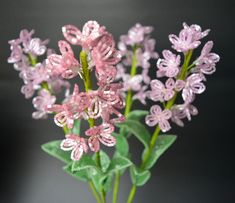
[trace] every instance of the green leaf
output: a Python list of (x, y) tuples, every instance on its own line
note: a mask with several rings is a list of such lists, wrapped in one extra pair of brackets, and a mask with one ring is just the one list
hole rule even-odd
[(82, 170), (74, 172), (72, 170), (72, 163), (69, 164), (63, 167), (63, 169), (65, 172), (78, 180), (83, 181), (85, 182), (89, 180), (89, 177), (86, 170)]
[(74, 125), (72, 131), (73, 134), (80, 135), (80, 133), (81, 121), (82, 120), (79, 119), (75, 120)]
[[(157, 161), (162, 154), (173, 144), (177, 137), (176, 135), (159, 135), (157, 139), (155, 147), (152, 153), (147, 161), (145, 165), (145, 169), (150, 169)], [(142, 157), (144, 157), (144, 152)]]
[(67, 164), (71, 162), (70, 153), (71, 152), (67, 152), (60, 149), (60, 146), (61, 140), (57, 140), (53, 141), (46, 143), (41, 146), (42, 150), (44, 151), (50, 155), (62, 161)]
[(127, 140), (126, 137), (125, 138), (122, 134), (112, 133), (112, 134), (116, 139), (116, 144), (115, 146), (117, 150), (120, 154), (122, 156), (127, 157), (127, 156), (129, 152), (129, 145)]
[[(104, 151), (100, 150), (100, 160), (102, 171), (102, 172), (106, 172), (110, 164), (110, 162), (111, 162), (109, 157)], [(96, 158), (96, 154), (93, 155), (93, 159), (95, 162)]]
[(118, 157), (118, 155), (116, 156), (112, 159), (109, 167), (107, 171), (109, 173), (117, 172), (118, 171), (123, 170), (131, 166), (132, 164), (132, 162), (127, 158), (119, 155)]
[(130, 172), (132, 183), (137, 186), (143, 186), (150, 178), (151, 174), (149, 170), (142, 170), (134, 166), (133, 166), (130, 168)]
[(106, 177), (107, 178), (103, 180), (103, 187), (105, 192), (107, 193), (112, 189), (113, 175), (114, 174), (110, 174)]
[(91, 176), (95, 175), (100, 172), (100, 170), (97, 166), (95, 162), (92, 158), (92, 157), (86, 154), (84, 154), (79, 161), (73, 162), (72, 167), (72, 172), (74, 172), (84, 170), (88, 170), (86, 171), (90, 173), (90, 177)]
[(149, 131), (145, 128), (145, 126), (140, 123), (140, 122), (132, 120), (125, 120), (127, 121), (117, 124), (119, 127), (124, 127), (138, 138), (140, 142), (142, 142), (145, 147), (148, 148), (148, 147), (150, 140), (150, 135)]
[(131, 111), (127, 116), (128, 121), (129, 120), (133, 120), (138, 121), (144, 116), (148, 115), (150, 113), (148, 111), (142, 110), (135, 110)]

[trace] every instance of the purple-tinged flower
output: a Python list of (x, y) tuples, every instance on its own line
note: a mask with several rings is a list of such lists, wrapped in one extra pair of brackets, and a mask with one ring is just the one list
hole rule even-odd
[(183, 127), (184, 125), (183, 121), (182, 120), (182, 119), (187, 118), (190, 122), (191, 118), (191, 114), (192, 115), (194, 116), (198, 114), (198, 111), (196, 107), (189, 103), (185, 103), (180, 105), (175, 105), (171, 108), (172, 116), (171, 118), (172, 122), (176, 123), (179, 126)]
[(63, 78), (70, 79), (76, 76), (81, 73), (81, 68), (79, 62), (75, 59), (73, 51), (70, 45), (65, 41), (62, 40), (58, 42), (58, 44), (59, 48), (62, 55), (52, 54), (48, 56), (48, 59), (47, 66), (52, 73), (52, 74), (57, 75), (61, 75)]
[(24, 85), (23, 85), (21, 89), (21, 93), (24, 94), (26, 99), (27, 99), (31, 98), (34, 94), (35, 90), (34, 91), (34, 87), (32, 83), (28, 83)]
[(12, 45), (10, 46), (11, 52), (11, 54), (9, 58), (8, 59), (8, 63), (16, 63), (22, 60), (23, 55), (23, 51), (21, 47), (20, 46), (15, 44), (11, 44), (12, 42), (11, 40), (10, 42), (8, 43)]
[(204, 74), (211, 74), (215, 72), (216, 71), (216, 67), (215, 66), (217, 62), (218, 62), (220, 58), (219, 55), (215, 54), (216, 53), (211, 53), (211, 51), (213, 47), (213, 43), (212, 41), (208, 41), (204, 46), (201, 52), (201, 54), (200, 56), (195, 62), (196, 67), (195, 67), (193, 71), (196, 72), (200, 72)]
[(38, 38), (34, 38), (32, 39), (28, 42), (27, 43), (23, 43), (24, 48), (23, 49), (25, 53), (30, 54), (34, 56), (38, 56), (42, 55), (46, 52), (47, 48), (45, 45), (49, 42), (47, 41), (49, 40), (43, 41), (42, 40)]
[(187, 103), (190, 103), (194, 98), (194, 94), (200, 94), (204, 92), (206, 88), (204, 84), (202, 82), (204, 78), (201, 74), (192, 74), (187, 78), (185, 82), (185, 86), (182, 93), (183, 100)]
[(150, 115), (147, 115), (145, 119), (146, 124), (150, 126), (154, 126), (158, 124), (159, 124), (159, 126), (162, 131), (162, 132), (166, 132), (170, 130), (170, 127), (171, 129), (169, 122), (167, 121), (171, 118), (172, 114), (170, 110), (166, 109), (162, 111), (161, 107), (157, 105), (155, 105), (151, 107), (150, 111)]
[(84, 138), (81, 138), (80, 136), (73, 134), (68, 134), (67, 136), (66, 134), (66, 139), (65, 139), (61, 142), (60, 146), (63, 151), (72, 151), (71, 154), (71, 159), (74, 161), (79, 161), (83, 154), (88, 152), (88, 147)]
[(105, 145), (109, 147), (113, 146), (116, 144), (116, 140), (112, 135), (113, 130), (114, 132), (114, 126), (108, 123), (103, 123), (103, 124), (91, 128), (86, 131), (85, 134), (90, 137), (88, 140), (88, 144), (91, 150), (95, 152), (99, 151), (100, 149), (100, 142)]
[(180, 67), (180, 55), (176, 55), (172, 53), (172, 52), (168, 50), (164, 50), (163, 53), (162, 51), (164, 59), (158, 59), (157, 66), (159, 70), (157, 72), (157, 77), (164, 77), (162, 76), (171, 77), (176, 77), (179, 72)]
[(172, 47), (173, 48), (179, 52), (184, 52), (184, 53), (188, 51), (196, 48), (201, 44), (200, 40), (206, 36), (207, 36), (210, 30), (206, 30), (202, 32), (201, 27), (198, 25), (194, 24), (190, 26), (189, 26), (185, 23), (183, 23), (183, 30), (180, 31), (179, 36), (179, 37), (173, 34), (169, 35), (169, 39), (172, 44), (173, 44)]
[(174, 80), (170, 78), (166, 81), (165, 85), (159, 80), (155, 79), (150, 82), (151, 90), (149, 93), (149, 97), (154, 101), (158, 101), (162, 102), (170, 100), (174, 95), (175, 93), (173, 89), (174, 87)]
[(22, 71), (21, 70), (20, 76), (25, 82), (26, 83), (30, 82), (35, 86), (40, 85), (42, 82), (47, 81), (48, 81), (49, 77), (49, 74), (47, 68), (43, 65), (45, 64), (38, 63), (34, 66), (36, 67), (29, 67), (26, 69)]
[(33, 99), (33, 103), (34, 107), (37, 111), (35, 112), (33, 112), (32, 117), (35, 119), (47, 118), (47, 112), (48, 114), (47, 107), (54, 104), (56, 100), (56, 97), (52, 95), (46, 90), (42, 89), (39, 93), (39, 95)]
[[(154, 29), (150, 26), (142, 26), (142, 25), (138, 23), (129, 30), (127, 35), (122, 35), (121, 38), (121, 43), (132, 46), (138, 44), (142, 43), (144, 40), (146, 35), (151, 33), (153, 30)], [(124, 45), (120, 44), (119, 47), (121, 47)]]
[(89, 21), (83, 26), (82, 33), (76, 26), (72, 25), (66, 25), (62, 27), (62, 32), (67, 41), (75, 45), (80, 45), (86, 50), (92, 49), (97, 43), (99, 39), (102, 35), (106, 33), (105, 28), (104, 26), (100, 26), (96, 21)]
[(141, 88), (141, 83), (143, 79), (142, 75), (140, 75), (130, 76), (129, 74), (125, 74), (123, 77), (123, 91), (131, 90), (136, 91), (140, 90)]

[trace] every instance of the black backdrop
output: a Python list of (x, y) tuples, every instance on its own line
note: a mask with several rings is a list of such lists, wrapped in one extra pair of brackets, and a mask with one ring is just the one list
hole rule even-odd
[[(33, 0), (2, 0), (0, 4), (0, 103), (1, 114), (0, 121), (1, 125), (0, 172), (1, 179), (0, 188), (0, 202), (7, 203), (55, 203), (94, 202), (87, 185), (77, 182), (71, 177), (63, 173), (61, 163), (43, 153), (40, 148), (41, 144), (51, 140), (61, 138), (62, 132), (50, 121), (35, 121), (31, 119), (32, 106), (30, 101), (26, 101), (20, 91), (21, 82), (13, 68), (5, 62), (10, 53), (7, 41), (16, 37), (22, 28), (36, 29), (37, 35), (43, 38), (51, 38), (51, 47), (57, 47), (56, 42), (63, 37), (60, 31), (62, 25), (70, 23), (81, 27), (88, 19), (94, 19), (106, 26), (109, 31), (113, 33), (117, 40), (119, 35), (127, 32), (128, 28), (138, 22), (155, 27), (154, 36), (157, 41), (157, 48), (158, 52), (166, 48), (171, 48), (167, 37), (169, 33), (178, 33), (183, 22), (200, 24), (204, 28), (212, 28), (208, 39), (214, 40), (215, 44), (214, 51), (220, 54), (221, 58), (216, 74), (208, 78), (207, 92), (199, 97), (196, 103), (199, 109), (200, 114), (196, 117), (182, 129), (176, 127), (171, 131), (179, 135), (177, 142), (172, 147), (159, 161), (157, 166), (153, 170), (151, 181), (138, 191), (135, 201), (137, 203), (149, 202), (154, 203), (208, 203), (235, 202), (234, 194), (235, 190), (234, 181), (234, 137), (233, 128), (235, 108), (234, 103), (234, 95), (235, 89), (234, 80), (235, 69), (234, 65), (235, 29), (234, 23), (235, 3), (231, 0), (218, 1), (212, 0), (180, 0), (176, 1), (164, 0), (48, 0), (37, 1)], [(130, 187), (129, 176), (127, 175), (122, 179), (120, 191), (120, 202), (124, 203)], [(140, 146), (135, 140), (131, 140), (131, 148), (136, 155), (140, 153)]]

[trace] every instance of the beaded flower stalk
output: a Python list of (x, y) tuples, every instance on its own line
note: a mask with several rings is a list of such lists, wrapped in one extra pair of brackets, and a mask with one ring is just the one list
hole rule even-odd
[[(82, 31), (72, 25), (65, 25), (62, 30), (65, 40), (60, 40), (58, 44), (60, 53), (56, 54), (53, 50), (47, 48), (48, 40), (43, 41), (38, 38), (33, 38), (34, 31), (21, 30), (19, 38), (9, 41), (11, 52), (8, 62), (13, 63), (24, 83), (21, 91), (27, 99), (34, 97), (32, 101), (36, 110), (31, 116), (36, 119), (47, 118), (48, 114), (52, 114), (56, 125), (62, 128), (65, 136), (62, 140), (52, 141), (42, 145), (42, 149), (52, 156), (60, 160), (65, 164), (63, 168), (65, 172), (77, 179), (88, 183), (97, 203), (107, 203), (106, 195), (114, 185), (112, 202), (117, 203), (120, 178), (128, 168), (129, 169), (132, 185), (127, 203), (132, 203), (137, 189), (147, 183), (151, 175), (150, 169), (154, 166), (159, 158), (173, 143), (176, 139), (176, 135), (167, 134), (160, 134), (167, 132), (171, 129), (171, 122), (184, 127), (184, 119), (191, 120), (191, 117), (198, 114), (197, 108), (193, 105), (196, 95), (205, 92), (206, 76), (215, 72), (219, 56), (211, 51), (214, 43), (210, 40), (202, 47), (200, 56), (193, 57), (195, 49), (201, 45), (201, 40), (209, 34), (209, 30), (203, 31), (199, 25), (188, 26), (185, 22), (178, 36), (172, 34), (168, 36), (174, 50), (163, 50), (161, 59), (155, 49), (155, 40), (151, 38), (153, 27), (137, 24), (131, 28), (126, 35), (122, 35), (118, 44), (119, 51), (116, 49), (114, 39), (104, 26), (100, 26), (96, 21), (88, 21), (83, 27)], [(130, 159), (131, 155), (128, 142), (129, 136), (135, 136), (144, 146), (141, 166), (137, 165)], [(145, 106), (149, 99), (156, 103), (151, 107), (149, 112), (144, 110), (133, 110), (132, 105), (135, 100), (139, 100)], [(69, 80), (73, 78), (79, 78), (84, 85), (74, 84), (72, 93), (70, 93), (71, 85)], [(116, 146), (112, 156), (105, 153), (102, 145), (109, 147)], [(81, 120), (89, 123), (89, 127), (84, 133), (80, 131)], [(71, 46), (80, 47), (79, 59), (76, 56)], [(154, 134), (150, 134), (143, 120), (144, 116), (146, 125), (155, 128)], [(154, 72), (150, 69), (156, 71), (156, 79), (149, 78), (149, 71)], [(65, 97), (59, 102), (59, 96), (63, 90)], [(156, 67), (151, 65), (155, 59)], [(45, 59), (39, 62), (44, 54)], [(124, 107), (123, 115), (121, 112)]]

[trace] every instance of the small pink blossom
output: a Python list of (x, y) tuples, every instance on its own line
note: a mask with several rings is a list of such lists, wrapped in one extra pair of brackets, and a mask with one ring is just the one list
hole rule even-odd
[(123, 90), (125, 91), (130, 90), (137, 91), (141, 89), (141, 83), (143, 79), (142, 75), (138, 75), (132, 76), (128, 74), (125, 74), (123, 77)]
[(189, 26), (185, 23), (183, 23), (183, 30), (180, 31), (179, 36), (179, 37), (173, 34), (169, 35), (169, 39), (172, 44), (173, 44), (172, 47), (173, 48), (179, 52), (186, 52), (193, 49), (197, 48), (201, 43), (200, 40), (206, 36), (207, 36), (210, 30), (206, 30), (202, 32), (201, 27), (198, 25), (194, 24), (190, 26)]
[(37, 97), (34, 97), (33, 102), (34, 108), (38, 111), (34, 112), (33, 111), (32, 117), (35, 119), (46, 118), (47, 116), (47, 107), (54, 104), (56, 100), (56, 97), (52, 95), (46, 90), (42, 89)]
[(150, 82), (151, 89), (152, 89), (149, 93), (149, 97), (154, 101), (158, 101), (162, 102), (170, 100), (174, 95), (175, 93), (173, 89), (174, 87), (174, 81), (170, 79), (167, 80), (165, 85), (159, 80), (155, 79)]
[(88, 152), (88, 147), (84, 138), (81, 138), (80, 136), (73, 134), (68, 134), (67, 136), (66, 134), (66, 139), (65, 139), (61, 142), (60, 146), (63, 151), (72, 151), (71, 154), (71, 159), (74, 161), (79, 161), (83, 154)]
[(111, 66), (115, 65), (119, 62), (121, 58), (121, 54), (115, 48), (115, 42), (111, 34), (107, 33), (100, 38), (97, 44), (93, 49), (92, 52), (92, 56), (93, 62), (96, 67), (96, 71), (98, 71), (99, 72), (102, 67), (107, 66)]
[(204, 74), (211, 74), (215, 72), (216, 71), (216, 67), (215, 66), (217, 62), (218, 62), (220, 58), (219, 55), (215, 54), (216, 53), (211, 53), (211, 51), (213, 47), (213, 43), (212, 41), (208, 41), (204, 46), (201, 52), (201, 54), (199, 58), (195, 61), (196, 66), (194, 70), (194, 71), (198, 71)]
[(182, 119), (187, 118), (190, 122), (191, 118), (191, 114), (192, 115), (194, 116), (198, 114), (198, 111), (196, 107), (189, 103), (185, 103), (180, 105), (175, 105), (171, 108), (172, 114), (171, 120), (179, 126), (183, 127), (184, 125), (183, 121), (182, 120)]
[(116, 144), (116, 140), (115, 139), (112, 135), (112, 133), (114, 130), (114, 126), (108, 123), (103, 123), (103, 124), (91, 128), (86, 131), (85, 134), (90, 137), (88, 140), (88, 144), (91, 150), (95, 152), (99, 151), (100, 150), (100, 146), (99, 142), (100, 142), (105, 145), (110, 147), (115, 145)]
[(171, 118), (172, 114), (170, 110), (166, 109), (162, 111), (161, 107), (157, 105), (155, 105), (151, 107), (150, 111), (150, 115), (147, 115), (145, 119), (146, 124), (150, 126), (154, 126), (158, 124), (159, 124), (159, 126), (162, 131), (162, 132), (166, 132), (170, 130), (170, 128), (171, 128), (169, 123), (168, 120), (169, 119)]
[(144, 41), (145, 35), (149, 34), (153, 31), (153, 27), (149, 26), (142, 26), (142, 25), (138, 23), (129, 30), (127, 35), (125, 35), (121, 36), (121, 42), (125, 43), (123, 44), (132, 45), (130, 46), (138, 44)]
[(89, 21), (83, 26), (82, 33), (76, 26), (72, 25), (66, 25), (62, 27), (62, 32), (67, 41), (75, 45), (80, 45), (86, 50), (88, 50), (92, 48), (96, 45), (99, 38), (100, 37), (104, 34), (106, 33), (105, 28), (104, 26), (100, 26), (96, 21)]
[(183, 100), (188, 103), (189, 103), (193, 100), (194, 96), (194, 94), (200, 94), (204, 92), (206, 88), (202, 81), (204, 79), (201, 74), (192, 74), (186, 79), (185, 86), (182, 93)]
[(167, 76), (168, 77), (176, 77), (179, 72), (180, 67), (180, 56), (178, 55), (173, 54), (172, 52), (168, 50), (164, 50), (163, 53), (162, 51), (164, 59), (158, 59), (157, 66), (159, 70), (157, 72), (157, 77)]
[(23, 85), (21, 89), (21, 93), (25, 95), (26, 100), (27, 99), (31, 98), (34, 94), (35, 91), (32, 83), (26, 83), (28, 84)]
[(87, 117), (85, 112), (85, 108), (86, 110), (90, 104), (89, 96), (85, 93), (82, 92), (80, 93), (77, 85), (75, 85), (74, 90), (72, 95), (70, 95), (62, 105), (55, 104), (47, 107), (47, 110), (51, 112), (56, 112), (56, 115), (54, 116), (54, 120), (56, 124), (60, 127), (64, 127), (66, 124), (70, 129), (73, 128), (74, 120), (78, 119), (82, 117)]
[(52, 54), (48, 56), (48, 59), (47, 66), (52, 73), (52, 74), (57, 75), (61, 75), (63, 78), (70, 79), (76, 76), (81, 72), (81, 68), (79, 62), (75, 59), (73, 51), (70, 45), (65, 41), (60, 40), (58, 43), (59, 48), (62, 55)]
[(34, 56), (38, 56), (43, 55), (46, 51), (47, 49), (45, 45), (49, 42), (47, 41), (40, 41), (42, 40), (38, 38), (35, 38), (31, 39), (29, 40), (31, 41), (23, 43), (24, 47), (24, 49), (23, 49), (25, 53), (32, 54)]

